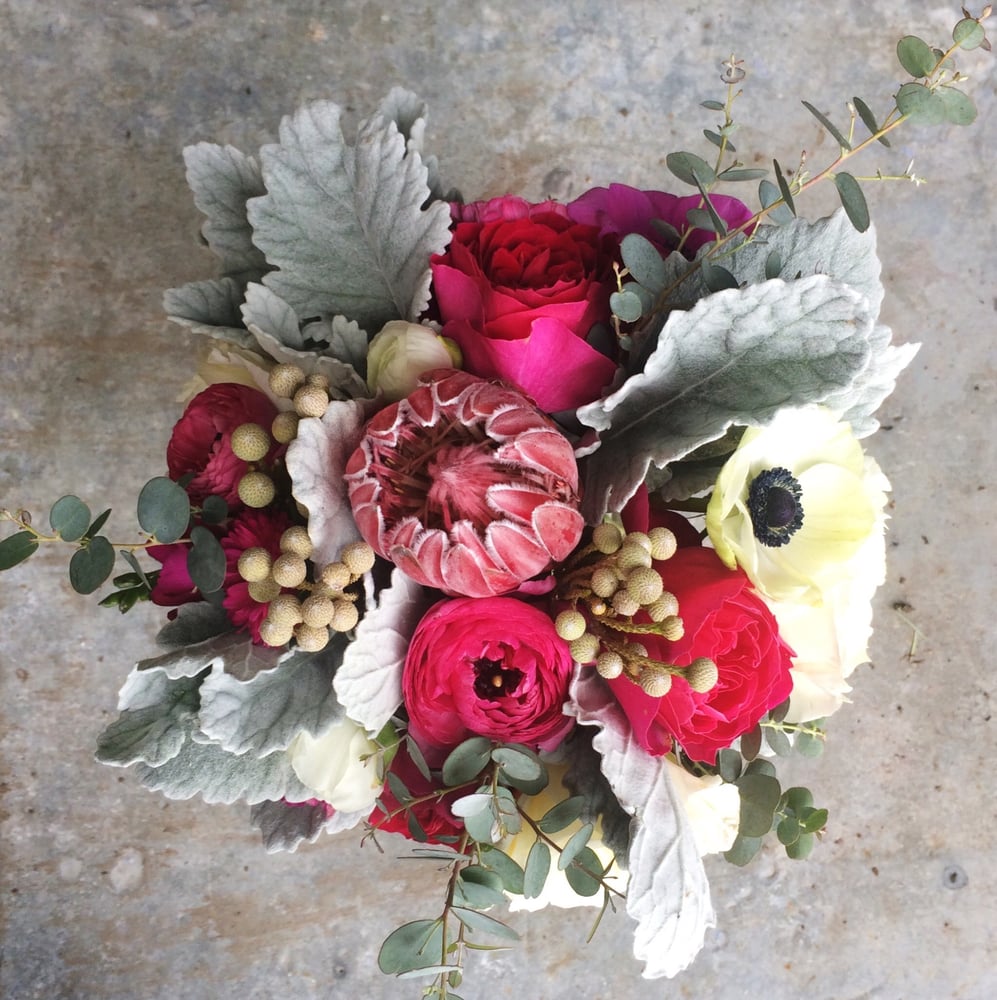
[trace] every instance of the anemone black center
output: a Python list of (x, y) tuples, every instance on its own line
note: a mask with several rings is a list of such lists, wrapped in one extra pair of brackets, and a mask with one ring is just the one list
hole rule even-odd
[(513, 694), (523, 676), (523, 672), (515, 668), (507, 669), (503, 667), (503, 661), (481, 658), (473, 662), (475, 675), (474, 686), (475, 695), (480, 699), (489, 700), (495, 700)]
[(770, 547), (778, 547), (787, 543), (802, 525), (804, 514), (801, 501), (802, 491), (799, 483), (786, 468), (776, 467), (762, 472), (754, 478), (750, 485), (747, 504), (755, 537), (763, 544)]

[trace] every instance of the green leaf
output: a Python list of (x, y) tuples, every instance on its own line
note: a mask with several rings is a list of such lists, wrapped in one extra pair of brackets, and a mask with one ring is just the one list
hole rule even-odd
[(222, 273), (243, 280), (254, 280), (268, 269), (264, 256), (252, 242), (252, 231), (247, 218), (246, 200), (266, 193), (257, 161), (231, 146), (222, 146), (202, 142), (185, 148), (183, 152), (187, 182), (193, 192), (195, 205), (207, 217), (201, 231), (210, 248), (221, 260)]
[(785, 178), (777, 161), (773, 160), (774, 171), (780, 195), (785, 203), (786, 206), (795, 216), (796, 212), (791, 190), (789, 185)]
[[(767, 180), (761, 180), (759, 187), (759, 200), (763, 208), (767, 208), (781, 200), (782, 196), (778, 186)], [(774, 225), (785, 225), (793, 221), (794, 215), (787, 204), (780, 204), (769, 213), (767, 217)]]
[(815, 844), (815, 838), (813, 834), (809, 833), (801, 833), (798, 839), (793, 843), (786, 846), (786, 853), (789, 858), (796, 860), (802, 860), (808, 857), (812, 851)]
[(850, 174), (846, 172), (840, 172), (835, 175), (834, 182), (845, 212), (857, 231), (864, 232), (870, 227), (870, 217), (868, 207), (859, 182)]
[(800, 786), (794, 786), (786, 790), (783, 797), (787, 806), (799, 817), (803, 810), (812, 807), (813, 801), (812, 794), (808, 788)]
[(267, 854), (282, 851), (293, 852), (301, 842), (313, 843), (328, 823), (328, 817), (325, 804), (318, 802), (314, 804), (302, 803), (289, 804), (281, 801), (265, 801), (252, 806), (250, 812), (250, 824), (260, 831), (263, 844)]
[[(138, 578), (146, 589), (150, 591), (154, 585), (133, 553), (124, 549), (121, 554), (126, 563), (133, 569)], [(158, 574), (153, 573), (154, 577)]]
[(730, 783), (734, 783), (741, 774), (742, 764), (742, 757), (737, 751), (727, 748), (719, 752), (717, 760), (719, 773), (724, 782)]
[(197, 333), (215, 336), (243, 347), (251, 347), (254, 343), (253, 337), (242, 327), (240, 308), (243, 298), (243, 286), (231, 277), (194, 282), (165, 291), (163, 298), (163, 307), (170, 320)]
[(573, 796), (558, 803), (546, 812), (538, 822), (539, 830), (549, 835), (556, 833), (569, 826), (581, 816), (585, 803), (584, 796)]
[[(724, 140), (722, 135), (712, 130), (704, 129), (703, 133), (707, 140), (720, 149), (723, 145)], [(736, 148), (728, 139), (725, 149), (731, 153), (736, 153)]]
[(946, 109), (944, 101), (938, 93), (919, 83), (907, 83), (900, 88), (896, 96), (897, 109), (915, 123), (921, 125), (936, 125), (946, 120)]
[(204, 595), (220, 590), (225, 580), (227, 564), (225, 552), (217, 538), (208, 528), (198, 525), (190, 531), (191, 546), (187, 556), (187, 568), (191, 581)]
[(592, 834), (594, 827), (593, 823), (586, 823), (572, 835), (561, 850), (558, 860), (558, 869), (563, 871), (567, 868), (578, 854), (587, 844)]
[(777, 723), (781, 723), (787, 716), (792, 700), (788, 698), (775, 708), (771, 710), (768, 714), (770, 720)]
[(780, 843), (787, 847), (797, 842), (802, 832), (798, 819), (794, 816), (788, 816), (780, 820), (776, 828), (776, 835)]
[(900, 39), (897, 45), (897, 56), (904, 69), (912, 76), (916, 78), (928, 77), (934, 69), (937, 61), (931, 47), (918, 36), (908, 35)]
[(460, 744), (450, 753), (443, 764), (442, 775), (444, 784), (449, 787), (462, 784), (475, 778), (488, 764), (491, 759), (492, 747), (491, 741), (484, 737), (472, 737)]
[(764, 758), (757, 758), (748, 762), (742, 774), (749, 775), (755, 775), (759, 774), (774, 777), (776, 776), (776, 769), (774, 765), (771, 761)]
[(666, 284), (666, 274), (664, 263), (658, 250), (649, 240), (638, 234), (629, 234), (621, 240), (620, 250), (623, 262), (634, 279), (651, 292), (656, 294), (663, 290)]
[(731, 272), (722, 266), (711, 264), (705, 256), (702, 260), (702, 271), (704, 284), (710, 292), (719, 292), (728, 289), (738, 289), (738, 281)]
[(355, 145), (346, 144), (340, 126), (340, 108), (331, 102), (313, 102), (280, 123), (279, 144), (264, 146), (260, 153), (266, 194), (247, 203), (255, 244), (263, 250), (269, 263), (279, 269), (266, 275), (263, 282), (301, 316), (344, 315), (372, 331), (393, 319), (414, 320), (429, 303), (430, 255), (443, 252), (451, 237), (449, 204), (440, 200), (423, 207), (430, 197), (427, 168), (418, 152), (407, 146), (395, 123), (376, 116), (360, 125)]
[(108, 540), (101, 535), (90, 540), (87, 546), (76, 551), (70, 561), (69, 576), (71, 585), (77, 593), (86, 595), (94, 592), (105, 582), (113, 570), (115, 559), (114, 549)]
[(546, 769), (537, 755), (526, 747), (500, 746), (491, 751), (491, 758), (509, 777), (526, 781), (535, 781), (544, 775)]
[(475, 841), (481, 844), (491, 844), (500, 839), (503, 834), (494, 798), (489, 792), (461, 798), (451, 807), (454, 814), (458, 815), (457, 805), (466, 809), (475, 808), (475, 811), (462, 817), (467, 834)]
[(753, 761), (757, 756), (760, 750), (762, 741), (762, 735), (760, 727), (756, 726), (740, 737), (740, 752), (746, 761)]
[(666, 160), (666, 167), (679, 179), (691, 185), (696, 186), (697, 180), (704, 185), (712, 184), (716, 178), (713, 168), (704, 160), (695, 154), (688, 152), (674, 152), (667, 155)]
[(724, 103), (714, 100), (703, 100), (700, 106), (709, 110), (720, 111), (724, 111), (725, 107)]
[[(853, 97), (852, 103), (866, 127), (873, 135), (881, 129), (871, 110), (863, 100), (857, 97)], [(879, 136), (878, 141), (889, 149), (890, 144), (886, 136)]]
[(499, 877), (505, 889), (509, 892), (515, 894), (523, 894), (524, 886), (524, 870), (516, 861), (500, 850), (494, 847), (481, 852), (481, 863), (493, 870)]
[(781, 790), (778, 780), (772, 776), (760, 774), (745, 774), (736, 782), (740, 795), (740, 820), (738, 829), (745, 837), (762, 837), (771, 830), (775, 811), (781, 796)]
[(765, 261), (765, 276), (766, 280), (771, 280), (780, 276), (782, 269), (782, 262), (780, 254), (777, 250), (772, 250), (767, 255)]
[(608, 510), (619, 510), (645, 479), (650, 463), (661, 468), (688, 455), (693, 449), (722, 437), (731, 424), (765, 425), (781, 408), (821, 401), (833, 392), (846, 390), (869, 364), (874, 315), (872, 305), (857, 292), (820, 274), (791, 282), (771, 281), (710, 295), (688, 310), (671, 312), (643, 369), (606, 397), (577, 410), (579, 421), (599, 432), (599, 448), (583, 460), (585, 479), (583, 511), (587, 523), (598, 523)]
[(167, 477), (156, 477), (145, 484), (140, 493), (137, 506), (137, 518), (142, 529), (154, 537), (159, 544), (168, 544), (178, 540), (185, 534), (190, 518), (190, 505), (188, 496), (184, 489)]
[(812, 809), (805, 811), (800, 816), (803, 832), (814, 834), (825, 828), (828, 817), (828, 809)]
[(467, 905), (471, 907), (486, 907), (505, 904), (506, 900), (503, 882), (499, 875), (481, 866), (472, 865), (461, 870), (458, 879), (458, 887), (463, 896), (463, 901), (458, 901), (458, 905)]
[(977, 110), (973, 101), (969, 96), (953, 87), (945, 85), (940, 87), (935, 91), (935, 95), (942, 103), (944, 111), (945, 120), (955, 125), (966, 126), (970, 124), (976, 119)]
[(820, 756), (823, 752), (824, 748), (824, 740), (817, 736), (805, 731), (798, 733), (794, 746), (797, 752), (805, 757), (812, 758)]
[(807, 109), (823, 126), (828, 131), (843, 150), (851, 150), (851, 145), (846, 138), (836, 126), (821, 112), (813, 105), (806, 101), (801, 101)]
[(203, 521), (208, 524), (221, 524), (228, 516), (229, 511), (227, 502), (220, 496), (209, 496), (204, 501), (201, 508), (201, 516)]
[(89, 508), (77, 497), (73, 495), (68, 495), (62, 497), (53, 504), (49, 516), (49, 521), (52, 528), (64, 541), (71, 542), (81, 539), (85, 533), (90, 523), (91, 515)]
[(979, 47), (986, 40), (985, 31), (982, 25), (976, 20), (972, 18), (964, 18), (955, 25), (952, 34), (953, 40), (963, 48), (969, 50)]
[(29, 558), (38, 548), (39, 544), (34, 534), (29, 531), (20, 531), (0, 541), (0, 571), (10, 569)]
[(738, 182), (749, 181), (764, 178), (768, 172), (762, 168), (747, 168), (729, 167), (717, 175), (717, 181)]
[(428, 836), (414, 811), (410, 810), (406, 813), (406, 823), (411, 839), (419, 843), (424, 843), (428, 841)]
[(537, 840), (530, 849), (524, 870), (524, 879), (523, 896), (528, 899), (539, 897), (543, 890), (550, 868), (551, 862), (550, 848), (544, 842)]
[(569, 864), (564, 867), (565, 876), (572, 889), (580, 896), (589, 897), (598, 894), (603, 888), (600, 880), (589, 873), (602, 873), (602, 866), (598, 857), (590, 847), (583, 847)]
[(786, 733), (779, 729), (770, 727), (764, 727), (764, 732), (765, 740), (773, 752), (778, 756), (784, 757), (791, 756), (793, 751), (792, 744)]
[(103, 527), (110, 515), (111, 508), (105, 510), (95, 518), (80, 541), (84, 544), (93, 538)]
[(631, 291), (625, 290), (617, 292), (613, 292), (610, 297), (610, 307), (613, 313), (623, 322), (630, 323), (638, 321), (642, 314), (642, 303), (638, 295)]
[(761, 848), (764, 841), (763, 837), (746, 837), (739, 833), (730, 849), (724, 853), (725, 860), (740, 867), (747, 865), (757, 854)]
[(479, 931), (511, 940), (519, 940), (519, 933), (501, 921), (484, 913), (458, 906), (454, 906), (451, 910), (454, 916), (470, 930)]
[(378, 955), (378, 966), (384, 974), (396, 974), (436, 965), (443, 951), (443, 929), (441, 920), (423, 919), (407, 923), (396, 929), (383, 942)]
[(201, 688), (200, 725), (205, 734), (224, 749), (235, 754), (251, 753), (259, 756), (287, 748), (300, 732), (318, 738), (343, 717), (344, 711), (334, 695), (332, 681), (347, 641), (345, 636), (336, 635), (324, 649), (316, 653), (292, 650), (283, 654), (275, 669), (261, 671), (245, 680), (220, 665), (215, 665)]

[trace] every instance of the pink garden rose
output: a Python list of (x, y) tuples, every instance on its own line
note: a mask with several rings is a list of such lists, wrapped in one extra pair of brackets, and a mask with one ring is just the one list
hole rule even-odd
[(459, 344), (466, 370), (483, 377), (504, 379), (531, 396), (542, 410), (550, 412), (574, 408), (598, 398), (602, 389), (614, 379), (616, 362), (589, 345), (585, 339), (595, 323), (609, 320), (608, 299), (613, 289), (614, 241), (602, 239), (597, 227), (570, 220), (564, 207), (553, 202), (531, 204), (512, 196), (464, 206), (454, 205), (453, 239), (446, 253), (431, 258), (435, 302), (443, 327), (442, 334)]
[[(237, 490), (240, 479), (247, 473), (247, 463), (234, 455), (231, 449), (231, 434), (239, 425), (255, 422), (268, 431), (278, 410), (263, 392), (247, 386), (233, 383), (218, 383), (209, 386), (192, 399), (174, 429), (167, 447), (167, 461), (170, 478), (177, 481), (186, 476), (192, 477), (186, 487), (192, 503), (198, 504), (211, 495), (221, 496), (232, 507), (241, 506)], [(263, 464), (270, 464), (283, 452), (284, 446), (275, 443)]]
[[(663, 241), (661, 232), (652, 225), (652, 220), (660, 220), (674, 227), (681, 236), (690, 230), (686, 212), (703, 206), (701, 195), (679, 196), (657, 191), (643, 191), (621, 184), (613, 184), (606, 188), (592, 188), (566, 207), (567, 213), (576, 222), (597, 227), (602, 235), (610, 234), (618, 240), (631, 233), (639, 234), (653, 243), (665, 254), (671, 249)], [(710, 199), (717, 213), (730, 229), (737, 228), (751, 218), (752, 211), (736, 198), (711, 194)], [(682, 246), (684, 253), (692, 258), (701, 246), (715, 239), (715, 233), (701, 229), (692, 229)]]
[(405, 399), (381, 410), (367, 425), (360, 445), (348, 461), (345, 476), (356, 523), (365, 541), (416, 581), (455, 596), (486, 597), (508, 592), (567, 557), (579, 541), (585, 524), (579, 512), (578, 472), (571, 444), (527, 398), (510, 388), (486, 382), (463, 371), (445, 370), (425, 374), (422, 385)]
[(559, 745), (574, 721), (562, 713), (574, 664), (566, 643), (556, 634), (552, 620), (538, 609), (515, 598), (496, 598), (443, 600), (430, 609), (417, 626), (405, 662), (402, 685), (412, 735), (422, 747), (450, 749), (473, 735), (549, 750)]
[(674, 739), (692, 759), (714, 764), (717, 753), (753, 727), (765, 713), (783, 702), (792, 691), (792, 651), (779, 636), (777, 621), (741, 571), (728, 569), (712, 549), (692, 546), (679, 549), (668, 561), (655, 563), (668, 589), (676, 596), (686, 634), (674, 643), (652, 635), (635, 636), (647, 649), (649, 658), (685, 667), (700, 656), (714, 660), (720, 676), (715, 686), (704, 694), (693, 691), (685, 680), (675, 676), (669, 692), (659, 699), (648, 696), (637, 684), (623, 676), (608, 682), (630, 721), (637, 742), (652, 754), (668, 753)]

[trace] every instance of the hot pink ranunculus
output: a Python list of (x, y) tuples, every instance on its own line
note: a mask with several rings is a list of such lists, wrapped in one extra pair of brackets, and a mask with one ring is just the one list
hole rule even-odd
[[(231, 447), (231, 432), (244, 423), (256, 423), (268, 431), (278, 410), (263, 392), (247, 386), (233, 383), (218, 383), (209, 386), (192, 399), (174, 429), (167, 447), (167, 461), (170, 479), (179, 480), (186, 476), (192, 477), (185, 487), (193, 503), (198, 504), (211, 495), (221, 496), (232, 507), (241, 506), (237, 490), (239, 481), (247, 472), (247, 463), (233, 454)], [(273, 463), (286, 447), (275, 443), (263, 464)]]
[[(653, 242), (664, 254), (670, 250), (651, 220), (660, 220), (672, 226), (682, 237), (690, 228), (687, 216), (688, 210), (703, 207), (701, 195), (679, 196), (657, 191), (643, 191), (619, 183), (591, 189), (566, 206), (567, 214), (576, 222), (597, 227), (602, 235), (609, 234), (619, 239), (633, 232)], [(711, 195), (710, 200), (721, 219), (733, 230), (749, 220), (754, 213), (736, 198), (720, 195)], [(701, 246), (715, 239), (715, 234), (707, 230), (693, 228), (681, 248), (691, 258)]]
[(428, 611), (417, 627), (410, 644), (403, 672), (403, 695), (412, 734), (421, 747), (451, 748), (473, 735), (550, 750), (560, 743), (574, 722), (562, 712), (574, 664), (566, 643), (557, 634), (550, 618), (540, 610), (513, 597), (443, 600)]
[(682, 547), (668, 561), (655, 563), (668, 589), (675, 594), (686, 633), (674, 643), (652, 635), (634, 636), (646, 647), (650, 658), (683, 667), (700, 657), (708, 657), (716, 663), (720, 677), (713, 689), (705, 693), (695, 693), (683, 679), (675, 677), (668, 693), (659, 699), (648, 696), (637, 684), (623, 676), (609, 682), (630, 721), (637, 742), (652, 754), (668, 753), (674, 739), (692, 759), (714, 764), (717, 753), (753, 727), (766, 712), (783, 702), (792, 691), (791, 650), (780, 637), (777, 622), (742, 571), (728, 569), (712, 549), (700, 547)]
[(603, 240), (597, 227), (568, 219), (564, 206), (551, 202), (531, 204), (513, 196), (454, 208), (453, 240), (445, 253), (432, 258), (434, 300), (443, 326), (442, 334), (459, 344), (466, 370), (481, 377), (499, 377), (521, 388), (546, 412), (571, 409), (596, 399), (615, 375), (616, 363), (585, 340), (594, 324), (609, 319), (608, 301), (613, 285), (614, 240)]
[(572, 446), (547, 417), (517, 391), (450, 369), (425, 374), (422, 385), (403, 400), (381, 410), (367, 425), (360, 445), (348, 461), (345, 476), (357, 526), (367, 543), (416, 581), (455, 596), (485, 597), (506, 593), (567, 557), (579, 541), (585, 524), (579, 512), (578, 477)]

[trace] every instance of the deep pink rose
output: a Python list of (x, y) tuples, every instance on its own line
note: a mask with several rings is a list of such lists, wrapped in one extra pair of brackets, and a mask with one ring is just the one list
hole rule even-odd
[[(670, 249), (663, 241), (661, 232), (652, 225), (652, 220), (660, 220), (672, 226), (683, 236), (690, 228), (687, 218), (687, 211), (703, 206), (701, 195), (679, 196), (657, 191), (643, 191), (621, 184), (613, 184), (606, 188), (592, 188), (567, 206), (567, 213), (576, 222), (598, 227), (602, 235), (610, 234), (620, 239), (632, 232), (644, 236), (666, 254)], [(751, 219), (752, 211), (736, 198), (711, 194), (710, 199), (717, 213), (731, 230)], [(701, 246), (715, 239), (715, 233), (701, 229), (692, 229), (682, 246), (685, 254), (692, 258)]]
[(423, 374), (421, 385), (405, 399), (381, 410), (367, 425), (360, 445), (349, 459), (345, 476), (358, 529), (373, 549), (416, 581), (454, 596), (488, 597), (509, 592), (568, 556), (580, 539), (585, 524), (579, 512), (578, 477), (573, 448), (556, 426), (518, 391), (481, 380), (465, 372), (448, 369)]
[(567, 644), (556, 634), (552, 620), (538, 609), (514, 598), (497, 598), (443, 600), (430, 609), (420, 622), (411, 641), (403, 672), (403, 695), (413, 737), (425, 748), (451, 748), (474, 735), (505, 742), (515, 742), (546, 750), (554, 749), (572, 728), (573, 720), (562, 712), (573, 667)]
[[(192, 399), (174, 429), (167, 447), (167, 461), (170, 479), (179, 480), (187, 475), (192, 477), (186, 488), (193, 504), (198, 504), (211, 495), (221, 496), (232, 507), (241, 506), (237, 491), (238, 483), (247, 471), (247, 463), (234, 455), (231, 449), (231, 434), (239, 425), (255, 422), (268, 431), (277, 412), (276, 407), (262, 391), (240, 384), (218, 383), (209, 386)], [(285, 446), (275, 444), (262, 464), (271, 464), (284, 451)]]
[(504, 379), (528, 393), (546, 413), (571, 409), (598, 398), (602, 389), (613, 380), (616, 362), (589, 345), (585, 339), (596, 322), (609, 320), (608, 299), (615, 287), (611, 277), (615, 241), (602, 239), (596, 226), (576, 223), (567, 217), (564, 206), (549, 202), (534, 205), (517, 198), (508, 197), (454, 208), (453, 242), (444, 254), (432, 257), (433, 289), (444, 335), (458, 342), (467, 371), (483, 377)]
[(654, 755), (669, 752), (673, 738), (692, 759), (715, 764), (716, 754), (754, 726), (767, 711), (783, 702), (792, 690), (791, 651), (779, 635), (776, 621), (742, 570), (729, 570), (712, 549), (697, 547), (680, 548), (670, 560), (655, 563), (668, 589), (676, 595), (686, 634), (675, 643), (648, 634), (635, 637), (647, 647), (650, 658), (684, 667), (698, 657), (709, 657), (718, 665), (718, 683), (707, 693), (695, 693), (683, 679), (674, 676), (670, 691), (661, 698), (651, 698), (635, 683), (622, 676), (609, 682), (631, 723), (637, 743)]

